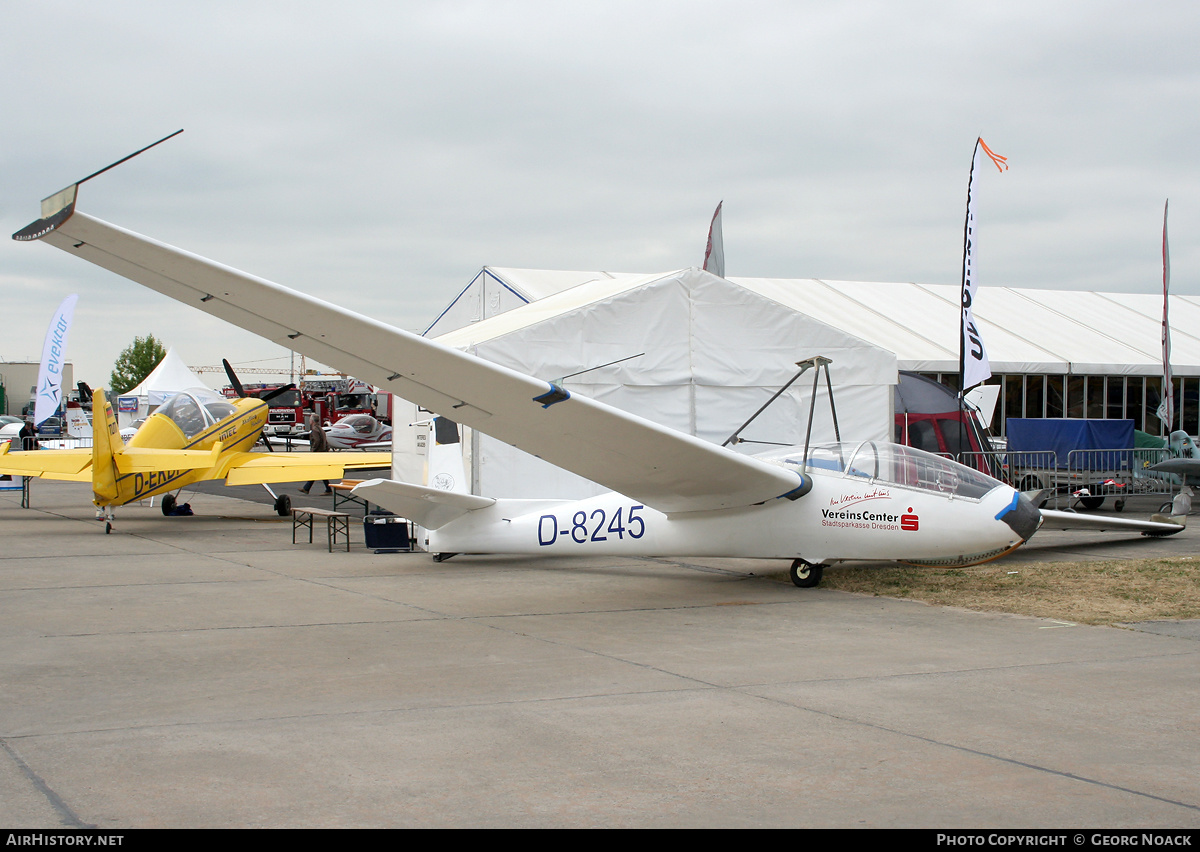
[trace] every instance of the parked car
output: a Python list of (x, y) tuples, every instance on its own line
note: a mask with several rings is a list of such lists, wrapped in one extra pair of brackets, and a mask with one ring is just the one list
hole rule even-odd
[(37, 434), (40, 436), (61, 436), (63, 433), (63, 421), (61, 417), (54, 416), (46, 419), (41, 424), (37, 426)]
[(18, 435), (25, 421), (23, 417), (11, 415), (0, 415), (0, 442), (4, 442), (9, 441)]

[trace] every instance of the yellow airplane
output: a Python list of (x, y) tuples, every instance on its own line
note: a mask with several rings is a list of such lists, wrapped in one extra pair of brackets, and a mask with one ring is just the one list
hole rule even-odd
[[(102, 390), (93, 391), (93, 448), (9, 452), (8, 443), (0, 444), (0, 473), (92, 483), (98, 519), (106, 519), (106, 533), (112, 530), (113, 507), (163, 494), (162, 513), (169, 516), (177, 503), (173, 492), (200, 481), (224, 479), (226, 486), (342, 478), (345, 468), (391, 467), (391, 453), (251, 453), (268, 419), (268, 403), (254, 398), (227, 399), (215, 393), (197, 389), (176, 394), (147, 419), (128, 444), (123, 443), (111, 406)], [(279, 495), (274, 508), (281, 516), (290, 513), (290, 497)]]

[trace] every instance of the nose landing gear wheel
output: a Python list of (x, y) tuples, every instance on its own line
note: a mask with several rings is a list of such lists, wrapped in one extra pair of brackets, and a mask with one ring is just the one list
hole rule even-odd
[(797, 558), (792, 564), (790, 570), (790, 578), (794, 585), (801, 588), (807, 588), (816, 587), (822, 579), (824, 565), (810, 563)]

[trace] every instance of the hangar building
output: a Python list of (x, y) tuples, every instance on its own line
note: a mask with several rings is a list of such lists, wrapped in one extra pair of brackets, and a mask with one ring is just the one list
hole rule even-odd
[[(41, 362), (31, 362), (0, 362), (0, 414), (21, 416), (33, 401)], [(65, 393), (74, 390), (73, 363), (68, 360), (63, 363), (62, 384)]]
[[(1002, 435), (1007, 417), (1077, 417), (1134, 419), (1135, 427), (1158, 435), (1161, 427), (1155, 413), (1161, 398), (1161, 299), (1160, 295), (983, 287), (973, 311), (989, 353), (994, 383), (1002, 387), (993, 429)], [(954, 285), (831, 281), (815, 279), (761, 279), (733, 277), (728, 280), (751, 292), (894, 353), (899, 369), (919, 372), (952, 386), (958, 385), (958, 287)], [(506, 310), (588, 282), (621, 281), (645, 276), (600, 272), (530, 270), (485, 267), (428, 329), (431, 337), (494, 316)], [(1200, 431), (1200, 296), (1172, 295), (1170, 302), (1176, 427), (1195, 435)]]

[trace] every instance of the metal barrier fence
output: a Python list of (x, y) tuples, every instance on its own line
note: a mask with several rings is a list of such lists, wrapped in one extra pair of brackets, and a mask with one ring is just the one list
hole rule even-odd
[(93, 445), (93, 438), (89, 436), (83, 437), (44, 438), (40, 440), (40, 449), (90, 449)]
[[(1077, 450), (1069, 452), (1066, 465), (1059, 465), (1057, 455), (1054, 451), (961, 453), (957, 460), (968, 466), (982, 471), (1021, 491), (1046, 490), (1046, 507), (1055, 509), (1079, 506), (1086, 509), (1100, 508), (1106, 498), (1114, 498), (1114, 508), (1123, 508), (1125, 499), (1135, 496), (1174, 496), (1181, 484), (1178, 476), (1147, 470), (1154, 464), (1172, 458), (1171, 451), (1164, 449), (1105, 450)], [(1085, 495), (1075, 496), (1079, 491), (1086, 491)]]
[(56, 438), (40, 438), (27, 436), (23, 438), (0, 439), (0, 444), (9, 443), (11, 452), (45, 449), (90, 449), (93, 445), (93, 437), (74, 438), (70, 437)]

